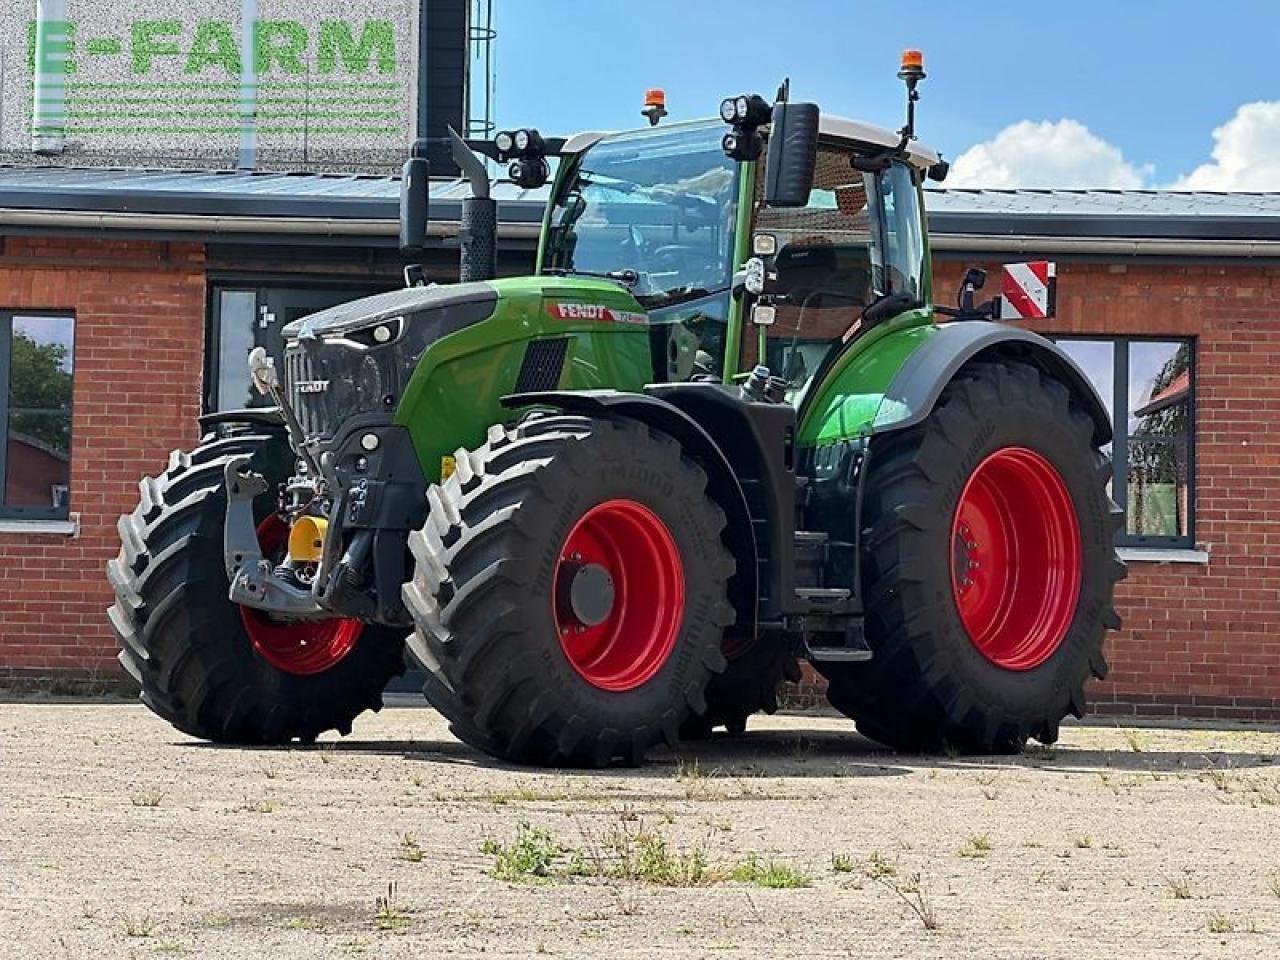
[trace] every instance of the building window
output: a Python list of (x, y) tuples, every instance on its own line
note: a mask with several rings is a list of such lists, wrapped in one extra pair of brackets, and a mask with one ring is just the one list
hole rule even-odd
[(9, 518), (64, 519), (69, 515), (72, 383), (74, 360), (74, 319), (69, 316), (0, 312), (0, 516)]
[(1113, 459), (1112, 497), (1126, 512), (1125, 524), (1117, 538), (1118, 546), (1190, 547), (1194, 546), (1194, 341), (1189, 339), (1119, 338), (1058, 338), (1058, 343), (1087, 373), (1108, 408), (1113, 421), (1114, 439), (1109, 452)]

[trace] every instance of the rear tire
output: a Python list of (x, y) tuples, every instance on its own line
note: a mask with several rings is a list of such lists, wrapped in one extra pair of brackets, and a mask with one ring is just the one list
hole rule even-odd
[[(1108, 458), (1092, 445), (1092, 421), (1063, 385), (1025, 363), (971, 363), (946, 387), (932, 415), (920, 426), (873, 439), (863, 512), (865, 630), (875, 658), (865, 663), (814, 665), (829, 679), (828, 699), (866, 735), (900, 749), (996, 753), (1020, 750), (1029, 737), (1052, 744), (1065, 714), (1084, 715), (1084, 682), (1108, 672), (1101, 648), (1106, 630), (1120, 627), (1112, 599), (1114, 585), (1125, 573), (1112, 543), (1121, 515), (1105, 491), (1111, 472)], [(1015, 478), (994, 498), (996, 516), (1008, 515), (1006, 529), (1023, 530), (1022, 564), (1000, 564), (1002, 580), (980, 580), (993, 574), (975, 560), (989, 544), (966, 543), (958, 505), (972, 503), (971, 482), (981, 465), (1012, 462)], [(1014, 584), (975, 614), (969, 591), (994, 583)], [(1032, 510), (1037, 484), (1059, 497), (1061, 524), (1054, 528), (1055, 507)], [(1016, 623), (1019, 610), (1029, 626), (1001, 636), (1002, 625)], [(1018, 463), (1032, 464), (1030, 482), (1018, 485)]]
[[(676, 745), (681, 724), (690, 714), (704, 712), (707, 681), (726, 664), (720, 650), (723, 631), (734, 620), (726, 589), (735, 564), (721, 540), (725, 514), (706, 493), (706, 476), (672, 438), (635, 422), (551, 416), (526, 420), (512, 431), (494, 427), (482, 448), (456, 453), (457, 472), (430, 491), (428, 520), (410, 539), (416, 572), (402, 595), (417, 624), (409, 649), (429, 673), (424, 692), (460, 739), (494, 756), (523, 763), (586, 766), (640, 762), (647, 750), (661, 741)], [(597, 590), (595, 615), (574, 605), (579, 574), (587, 585), (603, 583), (606, 571), (613, 586)], [(610, 523), (618, 523), (625, 536), (611, 541)]]
[[(210, 437), (191, 453), (175, 451), (164, 474), (141, 481), (141, 502), (133, 513), (120, 517), (121, 552), (106, 568), (117, 599), (107, 613), (120, 645), (119, 661), (141, 686), (141, 699), (149, 708), (183, 732), (209, 741), (243, 744), (279, 744), (294, 740), (310, 741), (331, 728), (347, 735), (357, 714), (382, 707), (382, 691), (390, 679), (404, 672), (403, 640), (398, 630), (366, 624), (355, 642), (332, 667), (304, 675), (284, 671), (266, 660), (250, 640), (240, 608), (228, 598), (229, 587), (223, 561), (223, 525), (226, 508), (224, 469), (230, 457), (252, 455), (251, 467), (274, 482), (284, 478), (293, 459), (283, 438), (266, 434), (244, 434), (221, 439)], [(263, 497), (262, 517), (272, 509)]]

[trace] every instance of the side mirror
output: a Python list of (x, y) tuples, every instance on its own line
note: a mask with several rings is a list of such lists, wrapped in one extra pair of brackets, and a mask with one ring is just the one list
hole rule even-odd
[(400, 204), (400, 239), (399, 244), (402, 255), (408, 257), (418, 255), (426, 245), (427, 230), (429, 219), (429, 163), (425, 155), (425, 142), (415, 143), (412, 156), (405, 163), (402, 173)]
[(820, 113), (818, 104), (799, 102), (777, 102), (773, 108), (766, 164), (765, 203), (771, 207), (798, 208), (808, 205), (816, 168)]

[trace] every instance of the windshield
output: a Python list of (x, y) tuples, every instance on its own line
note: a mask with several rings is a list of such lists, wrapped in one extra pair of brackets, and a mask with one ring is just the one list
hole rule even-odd
[(553, 205), (542, 271), (612, 275), (627, 282), (636, 298), (650, 310), (694, 299), (730, 287), (737, 191), (737, 166), (721, 149), (722, 125), (700, 124), (621, 135), (598, 142), (581, 156), (559, 188)]

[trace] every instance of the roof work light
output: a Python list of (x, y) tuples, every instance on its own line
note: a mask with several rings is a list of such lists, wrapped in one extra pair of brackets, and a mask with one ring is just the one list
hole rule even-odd
[(667, 116), (665, 90), (658, 88), (646, 90), (644, 101), (644, 107), (641, 112), (643, 116), (647, 117), (651, 126), (656, 126), (661, 119)]

